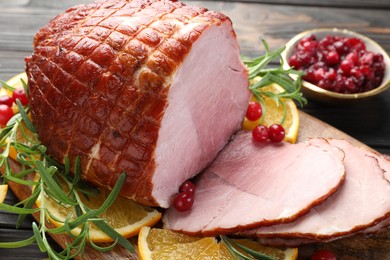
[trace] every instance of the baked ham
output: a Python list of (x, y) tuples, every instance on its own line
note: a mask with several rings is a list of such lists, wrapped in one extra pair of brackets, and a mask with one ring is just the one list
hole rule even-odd
[(35, 35), (33, 54), (26, 59), (32, 121), (36, 127), (40, 140), (56, 160), (63, 161), (66, 156), (73, 162), (77, 156), (81, 158), (82, 178), (99, 186), (110, 188), (114, 185), (119, 175), (124, 171), (127, 175), (122, 195), (147, 205), (168, 207), (181, 183), (197, 174), (211, 162), (233, 134), (239, 129), (250, 96), (246, 69), (240, 60), (238, 43), (229, 18), (222, 14), (199, 7), (191, 7), (175, 1), (161, 0), (100, 0), (93, 3), (72, 8), (54, 18)]
[(304, 143), (294, 144), (287, 143), (273, 144), (257, 144), (253, 142), (251, 132), (240, 131), (218, 156), (211, 166), (202, 173), (197, 181), (194, 204), (190, 211), (180, 212), (173, 208), (168, 209), (163, 217), (164, 227), (193, 235), (213, 236), (238, 232), (244, 229), (253, 228), (281, 223), (291, 222), (307, 212), (314, 206), (321, 203), (338, 189), (343, 182), (345, 174), (343, 161), (344, 155), (340, 149), (335, 148), (327, 143), (323, 144)]
[[(343, 186), (333, 195), (322, 204), (314, 208), (306, 215), (298, 219), (292, 223), (264, 227), (251, 231), (243, 232), (244, 235), (255, 235), (261, 238), (261, 242), (275, 245), (276, 243), (290, 246), (305, 243), (313, 242), (328, 241), (360, 232), (376, 232), (385, 226), (389, 224), (390, 208), (390, 185), (389, 180), (385, 177), (390, 174), (390, 162), (383, 157), (366, 149), (356, 147), (344, 140), (329, 140), (330, 144), (343, 150), (345, 154), (346, 177)], [(314, 140), (310, 142), (320, 145), (326, 142), (325, 140)], [(299, 239), (291, 239), (297, 237)]]

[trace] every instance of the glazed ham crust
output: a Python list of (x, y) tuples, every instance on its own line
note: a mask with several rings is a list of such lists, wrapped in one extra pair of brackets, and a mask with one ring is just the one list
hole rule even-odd
[[(82, 161), (83, 178), (99, 186), (112, 187), (121, 173), (126, 171), (127, 177), (121, 194), (148, 205), (168, 207), (180, 183), (196, 174), (211, 161), (226, 143), (229, 138), (239, 127), (249, 96), (246, 68), (239, 60), (239, 49), (230, 19), (220, 13), (197, 7), (190, 7), (179, 2), (138, 0), (128, 1), (122, 0), (100, 1), (72, 8), (56, 17), (37, 33), (34, 42), (34, 52), (26, 61), (32, 119), (41, 141), (55, 159), (62, 162), (67, 155), (73, 162), (78, 155)], [(215, 93), (211, 98), (225, 92), (232, 97), (239, 96), (238, 100), (226, 99), (224, 104), (206, 99), (202, 101), (212, 112), (218, 104), (233, 114), (232, 122), (226, 122), (226, 131), (218, 132), (209, 145), (195, 152), (193, 166), (186, 162), (180, 167), (180, 158), (172, 160), (172, 171), (179, 175), (164, 194), (162, 185), (156, 186), (158, 181), (165, 178), (169, 181), (165, 167), (159, 176), (154, 176), (160, 162), (155, 157), (163, 158), (165, 153), (172, 152), (173, 157), (180, 157), (179, 144), (171, 144), (173, 151), (161, 149), (156, 153), (159, 143), (165, 143), (159, 137), (166, 111), (173, 103), (170, 96), (171, 91), (179, 92), (186, 87), (183, 82), (192, 71), (183, 68), (191, 67), (186, 60), (194, 49), (201, 51), (205, 48), (198, 40), (207, 36), (211, 46), (216, 45), (226, 51), (230, 68), (229, 75), (223, 75), (223, 79), (210, 82), (210, 75), (199, 74), (199, 90)], [(210, 129), (204, 126), (204, 130), (195, 128), (199, 142), (205, 142)], [(191, 89), (184, 93), (183, 100), (191, 102)], [(207, 121), (193, 111), (191, 120)], [(222, 73), (225, 67), (218, 71), (220, 63), (210, 73)], [(224, 84), (227, 91), (217, 89)], [(201, 101), (194, 101), (193, 107), (197, 106)], [(210, 117), (220, 116), (211, 112)], [(207, 75), (207, 82), (201, 83)], [(196, 121), (195, 127), (200, 127)]]

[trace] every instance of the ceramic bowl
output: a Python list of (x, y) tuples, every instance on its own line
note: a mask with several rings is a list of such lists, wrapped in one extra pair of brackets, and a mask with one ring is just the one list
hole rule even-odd
[(347, 101), (350, 102), (367, 98), (372, 97), (381, 93), (390, 87), (390, 58), (386, 51), (378, 44), (374, 41), (367, 37), (358, 33), (344, 29), (331, 28), (333, 29), (317, 29), (305, 31), (295, 36), (286, 44), (286, 48), (282, 55), (284, 62), (284, 68), (289, 68), (288, 61), (293, 52), (295, 47), (301, 39), (307, 36), (314, 35), (319, 40), (328, 35), (335, 36), (349, 37), (347, 38), (356, 37), (364, 41), (366, 45), (366, 49), (375, 53), (381, 53), (383, 56), (385, 64), (385, 74), (383, 79), (381, 85), (369, 91), (355, 94), (344, 94), (326, 90), (306, 81), (302, 81), (302, 91), (307, 98), (326, 103), (342, 103)]

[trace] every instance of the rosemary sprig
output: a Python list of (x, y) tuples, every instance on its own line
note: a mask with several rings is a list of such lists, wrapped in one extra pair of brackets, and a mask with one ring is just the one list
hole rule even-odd
[[(46, 149), (38, 140), (35, 128), (28, 117), (29, 107), (23, 107), (18, 101), (19, 112), (14, 115), (0, 133), (0, 145), (1, 149), (0, 160), (0, 166), (3, 171), (3, 182), (12, 181), (32, 190), (31, 196), (14, 205), (0, 204), (0, 210), (19, 214), (16, 227), (20, 226), (26, 216), (30, 214), (39, 214), (39, 223), (32, 223), (33, 236), (25, 240), (20, 241), (0, 242), (0, 248), (17, 248), (26, 246), (36, 242), (40, 250), (47, 253), (50, 259), (71, 259), (78, 255), (82, 256), (87, 245), (98, 251), (105, 252), (112, 249), (118, 244), (122, 246), (131, 252), (136, 253), (133, 245), (107, 224), (105, 220), (98, 217), (110, 207), (117, 197), (125, 179), (124, 173), (120, 176), (115, 186), (99, 209), (90, 209), (81, 201), (81, 196), (87, 197), (96, 195), (98, 191), (80, 180), (81, 170), (80, 160), (76, 158), (75, 167), (71, 175), (70, 162), (66, 157), (64, 164), (58, 163), (47, 154)], [(47, 198), (55, 201), (62, 206), (75, 209), (76, 216), (69, 216), (64, 220), (57, 219), (47, 206)], [(112, 244), (105, 246), (101, 246), (94, 243), (88, 238), (91, 224), (95, 225), (114, 240)], [(57, 252), (53, 249), (48, 240), (49, 234), (69, 234), (73, 239), (62, 252)], [(9, 155), (12, 146), (18, 152), (17, 159), (22, 169), (18, 172), (14, 172), (9, 163)], [(49, 217), (64, 224), (60, 227), (50, 228), (46, 225), (49, 221)], [(39, 180), (34, 180), (25, 177), (34, 173), (39, 173)], [(76, 236), (71, 231), (76, 228), (80, 228), (80, 233)], [(40, 199), (41, 204), (39, 208), (35, 207), (37, 199)], [(62, 187), (60, 183), (65, 184), (67, 188)]]
[[(272, 52), (269, 51), (269, 47), (266, 41), (264, 39), (262, 42), (266, 51), (264, 55), (253, 59), (245, 56), (241, 56), (242, 61), (248, 67), (248, 75), (250, 82), (250, 86), (249, 88), (253, 95), (263, 108), (263, 114), (265, 107), (263, 101), (263, 97), (269, 97), (273, 99), (277, 106), (282, 105), (284, 109), (284, 115), (281, 124), (283, 124), (286, 113), (286, 108), (283, 99), (288, 98), (294, 100), (301, 106), (305, 105), (307, 102), (300, 91), (301, 87), (301, 78), (303, 74), (301, 71), (294, 70), (293, 68), (285, 69), (283, 67), (284, 62), (281, 55), (285, 48), (285, 47), (280, 48)], [(268, 86), (275, 83), (282, 87), (284, 91), (280, 93), (276, 93), (264, 90), (264, 87)], [(279, 60), (279, 67), (275, 68), (269, 68), (271, 62), (276, 60)], [(294, 80), (290, 75), (296, 75)]]
[(252, 260), (256, 259), (257, 260), (274, 260), (276, 259), (270, 256), (253, 250), (238, 243), (231, 239), (226, 236), (220, 236), (220, 238), (222, 242), (226, 247), (230, 253), (235, 259)]

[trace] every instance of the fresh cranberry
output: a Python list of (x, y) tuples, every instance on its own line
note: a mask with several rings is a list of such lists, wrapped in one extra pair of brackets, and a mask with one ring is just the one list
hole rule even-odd
[(316, 84), (321, 88), (329, 90), (332, 90), (333, 84), (333, 82), (329, 79), (326, 78), (321, 80)]
[(290, 65), (305, 72), (304, 79), (322, 88), (341, 93), (356, 93), (366, 91), (374, 88), (380, 85), (383, 79), (385, 70), (385, 64), (383, 60), (383, 55), (366, 50), (365, 43), (357, 37), (348, 38), (328, 35), (319, 41), (313, 36), (306, 37), (299, 42), (294, 51), (289, 61)]
[(269, 139), (273, 142), (279, 142), (283, 141), (283, 140), (285, 136), (285, 131), (283, 127), (279, 124), (274, 124), (270, 126), (268, 131), (269, 133)]
[(367, 50), (366, 49), (364, 42), (358, 38), (352, 37), (353, 38), (348, 38), (345, 43), (349, 50), (359, 51), (363, 50)]
[(313, 68), (308, 68), (310, 69), (306, 70), (306, 74), (303, 77), (303, 79), (309, 82), (316, 83), (317, 81), (315, 76), (315, 72)]
[(345, 46), (344, 42), (340, 40), (339, 40), (335, 42), (334, 41), (334, 45), (336, 50), (339, 55), (344, 55), (348, 50), (347, 46)]
[(296, 68), (294, 69), (299, 69), (301, 68), (301, 64), (299, 63), (297, 58), (296, 55), (292, 55), (289, 60), (289, 64), (290, 66)]
[(316, 81), (319, 82), (321, 80), (325, 79), (327, 71), (325, 70), (327, 69), (321, 68), (320, 68), (316, 70), (315, 69), (314, 73)]
[(312, 255), (311, 260), (336, 260), (336, 257), (333, 252), (332, 252), (328, 250), (318, 250)]
[(360, 85), (363, 83), (364, 79), (363, 73), (357, 68), (353, 68), (351, 71), (351, 75), (356, 82)]
[(194, 201), (194, 194), (190, 192), (186, 191), (188, 192), (184, 192), (180, 193), (175, 197), (174, 202), (174, 206), (178, 211), (182, 212), (190, 210), (192, 208)]
[(304, 37), (298, 42), (302, 45), (306, 42), (316, 41), (316, 39), (315, 35), (311, 35)]
[(334, 39), (333, 37), (328, 35), (319, 42), (319, 46), (324, 49), (329, 50), (334, 50), (335, 48), (333, 47)]
[(361, 66), (360, 65), (359, 70), (366, 78), (370, 80), (374, 77), (374, 73), (372, 71), (369, 66), (367, 66), (363, 65), (365, 66)]
[(359, 57), (357, 53), (358, 52), (352, 52), (348, 53), (345, 57), (346, 60), (349, 60), (353, 62), (353, 64), (357, 64), (359, 61)]
[(0, 104), (0, 126), (4, 127), (13, 116), (14, 114), (12, 108), (9, 106), (4, 104)]
[(378, 53), (374, 55), (374, 62), (378, 62), (382, 63), (384, 60), (383, 55), (379, 53)]
[(259, 142), (263, 143), (267, 141), (269, 137), (269, 131), (267, 127), (263, 125), (258, 125), (260, 126), (256, 126), (252, 131), (253, 140), (257, 142)]
[(335, 65), (339, 63), (340, 61), (340, 57), (338, 53), (336, 52), (338, 51), (330, 51), (325, 57), (326, 62), (330, 65)]
[(308, 66), (309, 65), (318, 61), (318, 59), (315, 54), (309, 52), (305, 52), (301, 51), (299, 52), (298, 52), (296, 57), (298, 64), (300, 68), (307, 68)]
[(317, 51), (318, 43), (319, 42), (313, 41), (306, 41), (302, 43), (301, 43), (298, 48), (306, 52), (316, 53), (315, 52)]
[(344, 83), (345, 91), (345, 93), (355, 93), (357, 89), (357, 87), (355, 81), (351, 78), (347, 78)]
[(8, 106), (12, 107), (13, 101), (13, 100), (10, 96), (6, 95), (2, 95), (1, 97), (0, 95), (0, 104), (4, 104)]
[(353, 67), (354, 67), (354, 63), (350, 60), (344, 59), (346, 60), (343, 60), (340, 64), (340, 66), (339, 66), (341, 70), (342, 70), (344, 74), (349, 75)]
[(363, 65), (371, 66), (374, 62), (374, 53), (370, 52), (367, 52), (363, 54), (360, 59), (360, 64)]
[(326, 74), (326, 79), (333, 80), (331, 81), (336, 80), (337, 76), (337, 73), (335, 69), (331, 68), (330, 68), (328, 72)]
[(16, 103), (16, 99), (19, 99), (20, 103), (24, 106), (28, 105), (28, 99), (26, 94), (24, 88), (18, 88), (13, 91), (12, 97), (15, 103)]
[(247, 119), (251, 121), (255, 121), (259, 119), (262, 115), (262, 109), (261, 105), (257, 102), (255, 101), (253, 101), (249, 103), (246, 114)]
[(195, 186), (192, 182), (187, 180), (188, 181), (186, 181), (181, 185), (179, 189), (179, 193), (186, 192), (188, 192), (194, 194), (195, 192)]

